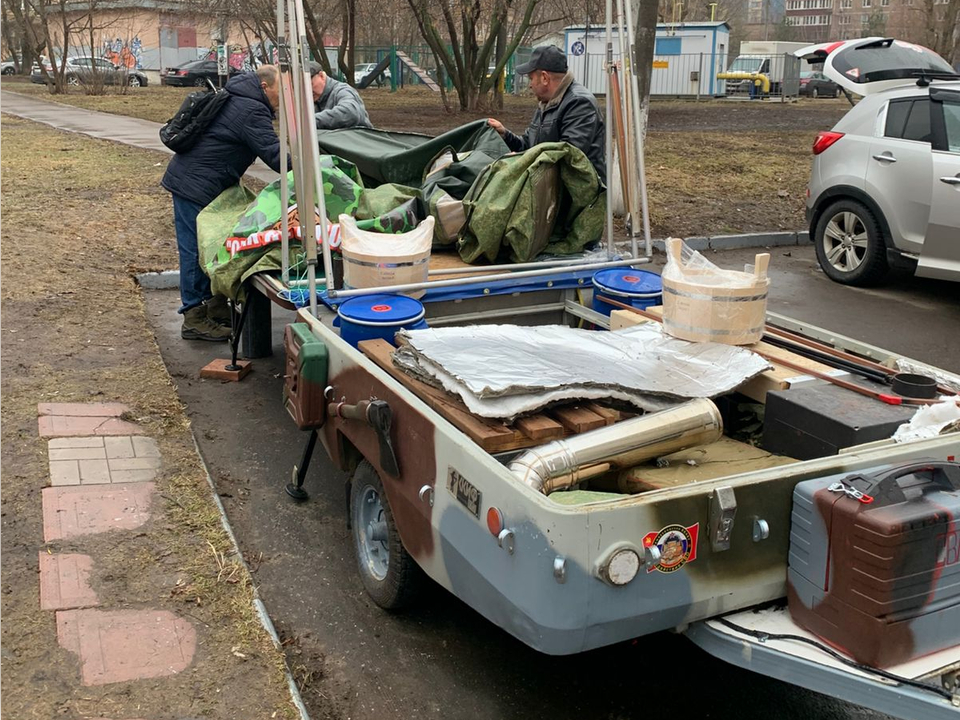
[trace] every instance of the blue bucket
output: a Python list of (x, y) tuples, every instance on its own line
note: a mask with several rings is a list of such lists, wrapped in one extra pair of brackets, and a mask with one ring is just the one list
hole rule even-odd
[(628, 268), (612, 268), (597, 272), (592, 279), (594, 289), (593, 310), (608, 316), (615, 307), (599, 300), (604, 297), (644, 310), (661, 303), (662, 293), (662, 283), (660, 275), (653, 272)]
[(339, 324), (341, 338), (354, 347), (364, 340), (382, 338), (393, 344), (395, 333), (401, 329), (423, 329), (428, 327), (424, 319), (425, 309), (420, 301), (403, 295), (378, 294), (354, 297), (340, 305), (335, 325)]

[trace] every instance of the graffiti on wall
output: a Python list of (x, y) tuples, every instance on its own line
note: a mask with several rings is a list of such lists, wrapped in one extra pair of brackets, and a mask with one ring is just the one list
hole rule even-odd
[(118, 66), (130, 69), (142, 69), (142, 43), (139, 36), (134, 36), (129, 42), (117, 37), (112, 40), (103, 40), (103, 57), (109, 60)]

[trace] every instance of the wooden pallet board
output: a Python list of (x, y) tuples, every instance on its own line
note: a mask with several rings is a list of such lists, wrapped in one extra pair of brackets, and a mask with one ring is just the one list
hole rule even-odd
[(618, 411), (593, 403), (556, 407), (545, 412), (519, 418), (511, 426), (499, 421), (473, 415), (458, 397), (410, 376), (394, 365), (392, 357), (395, 348), (384, 339), (361, 341), (358, 348), (379, 367), (384, 370), (489, 453), (532, 447), (576, 433), (584, 432), (617, 422), (624, 415)]
[(581, 405), (572, 405), (553, 408), (546, 411), (572, 434), (577, 434), (600, 428), (610, 424), (606, 418)]
[[(834, 372), (834, 368), (794, 353), (789, 350), (761, 341), (755, 344), (740, 346), (746, 349), (760, 351), (773, 358), (774, 369), (766, 371), (746, 382), (738, 388), (739, 392), (761, 403), (765, 403), (766, 393), (772, 390), (784, 390), (789, 388), (792, 379), (801, 376), (802, 372), (776, 363), (776, 358), (782, 358), (805, 368), (822, 373)], [(611, 314), (611, 330), (623, 329), (650, 321), (642, 316), (627, 310), (614, 310)], [(650, 307), (647, 312), (658, 316), (662, 314), (662, 306)]]
[(474, 416), (459, 399), (440, 389), (411, 377), (393, 364), (392, 355), (395, 348), (385, 340), (376, 339), (359, 342), (359, 349), (376, 364), (419, 397), (433, 409), (465, 433), (481, 447), (489, 452), (497, 452), (519, 446), (518, 443), (533, 443), (519, 430), (508, 426), (501, 422)]

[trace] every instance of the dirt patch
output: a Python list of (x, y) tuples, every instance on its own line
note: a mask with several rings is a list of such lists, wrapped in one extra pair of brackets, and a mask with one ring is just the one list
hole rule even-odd
[[(189, 432), (189, 424), (144, 317), (142, 297), (130, 274), (176, 266), (169, 196), (157, 185), (165, 163), (159, 154), (57, 132), (42, 126), (3, 116), (4, 157), (2, 211), (4, 221), (2, 312), (2, 515), (5, 558), (2, 567), (4, 718), (155, 717), (295, 717), (282, 670), (282, 656), (273, 646), (253, 610), (251, 580), (232, 554)], [(48, 483), (45, 444), (37, 435), (36, 403), (109, 401), (128, 403), (132, 417), (158, 442), (165, 462), (152, 521), (138, 531), (43, 544), (40, 490)], [(80, 686), (78, 659), (58, 646), (54, 613), (39, 610), (38, 551), (83, 552), (94, 557), (93, 585), (104, 609), (167, 609), (189, 620), (199, 633), (193, 665), (177, 676), (96, 687)]]

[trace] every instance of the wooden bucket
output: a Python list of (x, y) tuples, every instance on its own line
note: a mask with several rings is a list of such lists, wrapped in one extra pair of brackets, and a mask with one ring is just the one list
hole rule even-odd
[[(754, 275), (729, 270), (743, 278), (741, 287), (719, 287), (695, 282), (697, 275), (707, 272), (687, 267), (683, 268), (685, 279), (681, 281), (663, 275), (663, 329), (672, 336), (695, 342), (715, 342), (733, 345), (746, 345), (758, 342), (764, 333), (768, 288), (767, 269), (770, 257), (768, 253), (756, 254)], [(667, 240), (668, 259), (682, 268), (680, 239)]]

